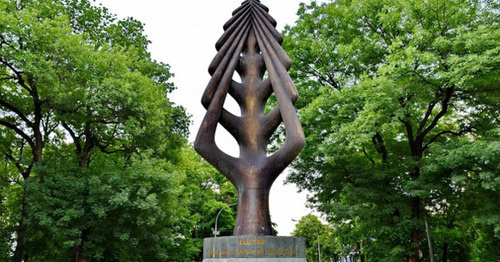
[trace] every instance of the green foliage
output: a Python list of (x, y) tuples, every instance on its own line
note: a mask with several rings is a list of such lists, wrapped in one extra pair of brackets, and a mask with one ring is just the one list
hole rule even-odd
[[(296, 225), (296, 227), (292, 234), (297, 237), (305, 238), (306, 244), (306, 257), (308, 261), (319, 261), (319, 255), (321, 255), (321, 261), (338, 261), (340, 257), (341, 247), (339, 242), (335, 235), (336, 233), (333, 228), (328, 225), (324, 225), (315, 215), (307, 215), (302, 217)], [(318, 253), (318, 244), (319, 246), (319, 254)]]
[(190, 259), (184, 261), (202, 261), (203, 239), (209, 237), (213, 237), (214, 233), (216, 216), (220, 212), (217, 226), (221, 236), (228, 236), (232, 235), (235, 223), (236, 207), (233, 203), (237, 203), (237, 194), (233, 186), (223, 175), (219, 173), (199, 156), (192, 148), (184, 152), (183, 159), (180, 164), (185, 171), (187, 179), (183, 190), (179, 199), (188, 199), (186, 206), (189, 210), (188, 217), (185, 217), (185, 224), (181, 227), (190, 229), (190, 235), (193, 240), (192, 247), (198, 252)]
[(295, 171), (288, 179), (315, 193), (311, 200), (340, 231), (339, 238), (344, 245), (353, 245), (363, 240), (366, 257), (377, 257), (382, 261), (417, 261), (421, 250), (428, 257), (423, 218), (427, 217), (431, 227), (436, 254), (442, 257), (445, 252), (449, 260), (473, 252), (478, 232), (481, 236), (483, 250), (491, 250), (498, 239), (498, 195), (499, 145), (498, 140), (499, 91), (498, 84), (500, 60), (498, 42), (500, 31), (496, 17), (498, 5), (488, 1), (437, 0), (409, 1), (338, 0), (323, 4), (302, 5), (298, 12), (300, 17), (296, 25), (285, 30), (285, 48), (295, 62), (291, 72), (301, 95), (298, 105), (308, 145), (294, 164)]
[[(173, 104), (166, 96), (174, 89), (168, 65), (152, 60), (147, 48), (149, 41), (145, 36), (142, 23), (131, 18), (119, 20), (105, 8), (93, 6), (88, 0), (32, 1), (0, 0), (0, 241), (1, 261), (63, 261), (67, 260), (120, 261), (191, 261), (200, 255), (202, 237), (210, 235), (208, 228), (213, 227), (213, 221), (208, 221), (219, 208), (233, 202), (235, 196), (227, 181), (198, 157), (186, 142), (189, 121), (184, 109)], [(220, 216), (219, 227), (229, 230), (234, 222), (230, 211)]]
[[(36, 169), (36, 175), (28, 185), (29, 192), (28, 201), (30, 205), (32, 224), (36, 224), (43, 234), (33, 259), (44, 261), (60, 261), (72, 257), (71, 251), (74, 246), (83, 244), (87, 255), (98, 261), (121, 261), (125, 260), (146, 261), (170, 261), (172, 254), (178, 254), (174, 243), (180, 244), (179, 237), (186, 233), (176, 226), (181, 213), (186, 213), (177, 198), (181, 190), (181, 183), (184, 179), (184, 173), (176, 171), (176, 167), (164, 160), (155, 159), (144, 155), (140, 157), (136, 156), (127, 161), (117, 155), (110, 156), (97, 152), (91, 165), (84, 169), (80, 168), (73, 152), (67, 148), (58, 148), (57, 152), (47, 152), (44, 164)], [(86, 243), (81, 243), (81, 233), (86, 230), (90, 231)], [(171, 249), (177, 252), (164, 252)]]
[(19, 174), (14, 165), (8, 163), (8, 161), (5, 156), (11, 146), (14, 147), (14, 143), (15, 141), (13, 132), (11, 132), (0, 126), (0, 152), (3, 157), (0, 167), (0, 253), (0, 261), (8, 261), (8, 257), (11, 255), (11, 247), (15, 240), (11, 234), (16, 231), (16, 222), (20, 219), (19, 206), (21, 206), (23, 189), (18, 179)]

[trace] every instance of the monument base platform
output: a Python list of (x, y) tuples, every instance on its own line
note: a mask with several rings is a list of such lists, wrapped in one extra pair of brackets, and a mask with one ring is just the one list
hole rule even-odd
[(204, 239), (203, 262), (306, 262), (305, 253), (305, 242), (303, 238), (274, 236), (233, 236), (227, 237), (208, 238)]
[(306, 262), (306, 258), (221, 258), (219, 259), (204, 259), (203, 262)]

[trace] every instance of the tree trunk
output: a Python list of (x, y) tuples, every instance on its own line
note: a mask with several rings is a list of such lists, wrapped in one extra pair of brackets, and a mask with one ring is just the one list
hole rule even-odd
[[(413, 248), (413, 253), (412, 257), (409, 257), (408, 261), (411, 262), (419, 262), (422, 257), (422, 253), (420, 248), (421, 238), (420, 230), (417, 225), (412, 231), (411, 242), (414, 247)], [(416, 220), (420, 220), (420, 197), (413, 197), (412, 200), (412, 219)]]
[(33, 150), (33, 159), (35, 163), (41, 162), (42, 161), (43, 149), (43, 139), (42, 134), (40, 131), (36, 131), (34, 132), (35, 140), (35, 147)]
[[(88, 262), (92, 260), (86, 256), (85, 251), (86, 251), (84, 247), (85, 243), (87, 243), (89, 239), (90, 233), (91, 232), (90, 228), (86, 227), (82, 232), (81, 234), (80, 241), (81, 241), (79, 245), (75, 246), (76, 260), (76, 262)], [(88, 193), (88, 188), (85, 189), (84, 198), (84, 205), (88, 204), (87, 203)], [(88, 214), (88, 210), (84, 206), (85, 214)]]
[(269, 213), (269, 189), (261, 188), (248, 188), (244, 187), (238, 190), (238, 210), (234, 233), (235, 236), (250, 235), (256, 236), (261, 235), (273, 235), (273, 233)]
[(75, 247), (76, 257), (76, 258), (75, 262), (88, 262), (91, 261), (87, 259), (84, 255), (84, 251), (83, 246), (79, 245)]
[(443, 244), (443, 253), (442, 260), (443, 262), (447, 262), (447, 254), (448, 244), (449, 243), (445, 242)]
[(430, 259), (431, 262), (434, 262), (434, 254), (432, 244), (432, 240), (431, 238), (429, 225), (426, 218), (425, 220), (424, 218), (425, 223), (426, 231), (427, 238), (429, 251)]
[[(28, 217), (28, 211), (27, 202), (26, 198), (27, 194), (26, 188), (24, 188), (23, 193), (23, 197), (21, 211), (21, 216), (18, 227), (16, 231), (16, 248), (14, 252), (13, 261), (16, 262), (28, 261), (29, 256), (25, 250), (26, 224)], [(33, 128), (35, 140), (35, 145), (32, 149), (33, 159), (33, 163), (37, 163), (42, 161), (43, 149), (43, 138), (42, 134), (40, 130), (40, 121), (35, 121), (36, 124)], [(25, 183), (30, 177), (31, 168), (28, 168), (22, 175)], [(41, 115), (37, 116), (41, 118)]]
[[(34, 89), (34, 84), (32, 84), (33, 89), (35, 93), (33, 94), (34, 104), (34, 113), (35, 117), (32, 128), (33, 128), (33, 132), (35, 145), (35, 148), (32, 149), (33, 153), (33, 159), (35, 163), (37, 163), (41, 161), (43, 152), (44, 143), (42, 131), (42, 104), (39, 98), (37, 92), (35, 87)], [(32, 82), (32, 80), (29, 81)]]
[(27, 218), (27, 205), (26, 201), (25, 196), (23, 196), (22, 207), (21, 218), (19, 222), (19, 225), (16, 231), (17, 238), (16, 241), (16, 248), (14, 252), (13, 262), (18, 262), (27, 261), (27, 255), (25, 258), (25, 240), (24, 242), (26, 231), (26, 226), (25, 222)]
[(364, 243), (362, 240), (360, 243), (360, 262), (365, 262), (365, 254), (363, 252)]
[[(84, 144), (83, 150), (77, 151), (79, 159), (79, 166), (84, 169), (88, 167), (89, 165), (90, 151), (95, 147), (95, 141), (90, 130), (90, 124), (87, 123), (85, 127), (85, 131), (86, 140)], [(76, 262), (88, 262), (91, 260), (86, 256), (84, 246), (86, 242), (88, 242), (91, 230), (87, 227), (82, 230), (81, 237), (81, 244), (75, 247), (76, 257)], [(85, 186), (83, 195), (84, 215), (89, 213), (87, 206), (87, 202), (89, 195), (88, 179), (85, 175)], [(80, 143), (80, 140), (74, 142)]]
[[(412, 256), (408, 257), (407, 260), (409, 262), (419, 262), (423, 255), (420, 247), (421, 241), (421, 234), (420, 230), (419, 225), (414, 225), (416, 226), (412, 229), (411, 236), (411, 241), (413, 253)], [(412, 209), (411, 216), (412, 220), (418, 223), (421, 217), (420, 211), (421, 205), (421, 198), (417, 196), (411, 198), (411, 203)], [(420, 169), (416, 166), (410, 173), (412, 179), (417, 179), (420, 174)]]
[(82, 231), (81, 236), (81, 241), (80, 245), (75, 246), (76, 260), (75, 262), (89, 262), (90, 260), (85, 254), (84, 244), (87, 242), (90, 234), (90, 229), (86, 229)]

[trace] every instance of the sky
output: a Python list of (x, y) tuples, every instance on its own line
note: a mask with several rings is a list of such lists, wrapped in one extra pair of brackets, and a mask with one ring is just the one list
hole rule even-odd
[[(239, 6), (244, 0), (140, 0), (97, 0), (96, 2), (106, 7), (120, 18), (133, 17), (145, 24), (145, 33), (152, 42), (149, 47), (153, 59), (169, 64), (174, 75), (173, 81), (177, 88), (169, 97), (176, 104), (184, 106), (191, 117), (190, 136), (189, 140), (193, 142), (206, 111), (201, 104), (201, 97), (206, 86), (210, 79), (208, 68), (209, 64), (216, 54), (215, 43), (223, 33), (223, 24), (231, 18), (231, 12)], [(299, 193), (295, 185), (282, 183), (286, 177), (286, 171), (275, 181), (270, 194), (270, 206), (271, 218), (277, 225), (278, 235), (285, 236), (290, 235), (296, 225), (293, 220), (297, 220), (313, 211), (306, 206), (307, 191)], [(310, 0), (261, 0), (261, 3), (269, 7), (271, 16), (278, 22), (277, 28), (280, 33), (286, 24), (293, 25), (297, 18), (296, 13), (301, 1), (309, 4)], [(231, 155), (238, 156), (238, 147), (235, 140), (222, 128), (218, 128), (216, 134), (216, 143), (222, 150)], [(228, 100), (225, 105), (226, 110), (239, 115), (239, 109), (235, 101)]]

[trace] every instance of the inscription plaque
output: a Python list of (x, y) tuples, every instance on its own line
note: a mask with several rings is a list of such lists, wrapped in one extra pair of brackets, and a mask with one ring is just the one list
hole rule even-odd
[[(226, 237), (208, 238), (204, 240), (204, 262), (211, 261), (290, 261), (305, 262), (305, 243), (304, 239), (293, 237), (265, 236), (266, 237), (244, 236), (230, 237)], [(252, 260), (259, 258), (263, 260)], [(265, 260), (271, 258), (274, 260)], [(251, 260), (244, 260), (246, 259), (253, 259)]]

